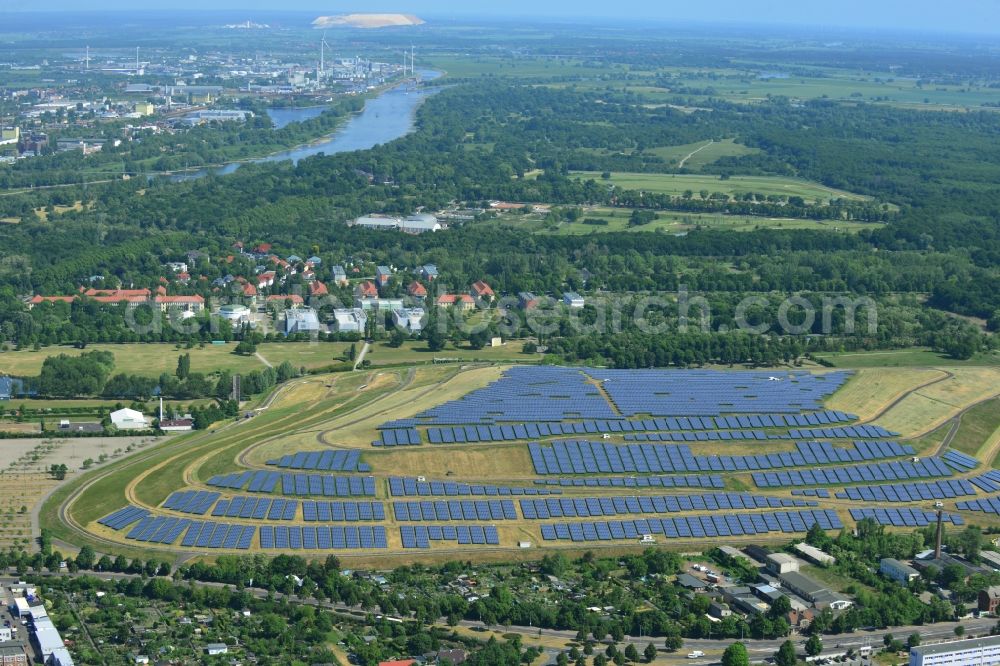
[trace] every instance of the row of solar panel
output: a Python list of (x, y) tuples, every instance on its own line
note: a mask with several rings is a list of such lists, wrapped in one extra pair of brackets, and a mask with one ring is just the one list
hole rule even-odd
[[(901, 527), (923, 527), (936, 522), (937, 518), (936, 513), (932, 511), (927, 511), (905, 507), (898, 508), (864, 508), (850, 509), (850, 515), (855, 520), (871, 519), (881, 525)], [(961, 525), (965, 522), (959, 515), (943, 513), (942, 520), (957, 525)]]
[(498, 496), (541, 495), (562, 494), (559, 489), (525, 488), (433, 481), (419, 481), (415, 478), (389, 477), (389, 491), (392, 496)]
[(282, 526), (265, 526), (260, 527), (260, 548), (265, 549), (298, 550), (384, 549), (388, 547), (385, 528), (381, 526), (308, 526), (304, 527)]
[(529, 453), (536, 474), (586, 474), (600, 473), (714, 471), (749, 471), (787, 467), (800, 467), (841, 462), (855, 462), (908, 455), (913, 453), (912, 447), (889, 441), (855, 441), (850, 448), (835, 448), (827, 442), (798, 442), (795, 451), (745, 456), (695, 456), (689, 446), (664, 446), (649, 444), (618, 445), (601, 441), (569, 440), (552, 442), (549, 446), (534, 442), (528, 444)]
[(952, 475), (951, 470), (936, 458), (924, 458), (916, 462), (908, 461), (887, 462), (849, 467), (827, 468), (819, 468), (812, 470), (794, 470), (786, 472), (759, 472), (751, 475), (756, 486), (764, 488), (821, 485), (882, 481), (908, 480)]
[(956, 503), (957, 509), (961, 510), (976, 511), (988, 514), (996, 514), (1000, 513), (1000, 498), (993, 497), (989, 498), (965, 501), (960, 501)]
[(710, 371), (607, 370), (515, 366), (504, 373), (499, 380), (462, 397), (418, 414), (412, 422), (436, 425), (478, 424), (499, 421), (563, 421), (567, 419), (613, 419), (616, 415), (602, 394), (588, 382), (588, 376), (599, 380), (620, 413), (629, 416), (643, 414), (651, 416), (715, 416), (723, 414), (767, 414), (800, 412), (820, 409), (819, 402), (846, 381), (847, 373), (840, 372), (823, 375), (789, 374), (777, 378), (761, 373), (735, 373)]
[(320, 495), (329, 497), (374, 496), (376, 493), (375, 478), (370, 476), (363, 477), (353, 476), (348, 477), (313, 474), (287, 474), (282, 474), (282, 494), (289, 495)]
[(219, 500), (212, 512), (212, 517), (221, 517), (240, 518), (260, 520), (266, 519), (273, 520), (293, 520), (297, 514), (298, 501), (275, 498), (248, 496), (237, 496), (231, 499), (225, 499)]
[(335, 522), (378, 521), (385, 519), (384, 505), (380, 502), (341, 502), (303, 501), (303, 519), (308, 522), (318, 521), (323, 522)]
[(299, 452), (283, 456), (277, 459), (267, 461), (267, 465), (296, 470), (321, 471), (356, 472), (371, 472), (370, 466), (360, 461), (360, 450), (332, 450), (328, 449), (323, 451)]
[(829, 498), (830, 494), (828, 489), (817, 489), (810, 488), (806, 489), (794, 489), (790, 491), (793, 496), (804, 496), (824, 498)]
[(396, 521), (425, 521), (474, 520), (516, 520), (517, 516), (513, 500), (484, 500), (480, 501), (460, 500), (437, 501), (403, 502), (393, 502), (393, 509)]
[(979, 461), (973, 457), (956, 450), (948, 449), (941, 457), (944, 462), (954, 469), (961, 472), (972, 470), (979, 465)]
[(608, 477), (558, 478), (541, 479), (534, 481), (538, 485), (556, 485), (564, 487), (619, 487), (640, 488), (651, 487), (674, 488), (724, 488), (724, 483), (720, 475), (680, 475), (676, 476)]
[(98, 524), (104, 525), (114, 530), (118, 531), (131, 524), (148, 516), (151, 513), (146, 509), (129, 505), (98, 520)]
[(1000, 491), (1000, 470), (991, 470), (983, 474), (969, 479), (972, 484), (984, 491), (990, 493)]
[(126, 534), (127, 539), (150, 543), (172, 544), (180, 535), (192, 523), (191, 519), (172, 517), (161, 517), (147, 516)]
[[(466, 421), (459, 427), (428, 428), (428, 432), (436, 432), (439, 436), (444, 432), (461, 430), (468, 437), (477, 437), (484, 441), (510, 439), (512, 434), (517, 435), (525, 434), (530, 438), (576, 434), (631, 433), (666, 431), (712, 430), (744, 430), (748, 428), (803, 428), (833, 426), (858, 419), (856, 415), (834, 410), (826, 410), (800, 414), (788, 413), (763, 414), (757, 413), (722, 416), (693, 416), (663, 417), (631, 420), (622, 418), (587, 420), (577, 422), (555, 421), (525, 421), (518, 419), (500, 424), (493, 423), (491, 418), (481, 422)], [(426, 420), (414, 418), (390, 420), (380, 425), (378, 429), (406, 429), (428, 424)], [(859, 433), (890, 433), (878, 425), (858, 425)], [(860, 434), (856, 436), (896, 436), (892, 434)], [(809, 434), (810, 429), (796, 431)]]
[(216, 500), (220, 497), (220, 493), (216, 492), (191, 490), (189, 491), (178, 491), (171, 494), (163, 504), (163, 508), (183, 513), (199, 515), (204, 515)]
[(378, 447), (412, 446), (421, 444), (421, 437), (419, 431), (413, 428), (405, 429), (388, 429), (380, 431), (380, 439), (372, 441), (372, 445)]
[(967, 480), (949, 479), (922, 483), (905, 483), (899, 484), (849, 487), (843, 491), (836, 493), (836, 497), (840, 499), (886, 502), (906, 502), (926, 500), (940, 500), (976, 494), (975, 487)]
[(430, 541), (457, 541), (459, 545), (500, 545), (497, 528), (493, 526), (483, 526), (471, 525), (469, 526), (403, 526), (399, 527), (402, 546), (407, 549), (420, 548), (430, 548)]
[(543, 540), (569, 540), (577, 542), (633, 539), (646, 535), (661, 535), (667, 538), (709, 538), (764, 534), (771, 532), (800, 533), (808, 531), (814, 524), (825, 530), (841, 529), (843, 525), (835, 512), (830, 509), (798, 512), (782, 512), (758, 514), (741, 514), (689, 516), (620, 521), (542, 524), (540, 529)]
[[(766, 428), (787, 427), (787, 422), (796, 425), (830, 424), (849, 417), (841, 412), (819, 412), (805, 415), (760, 415), (723, 417), (650, 419), (641, 421), (596, 421), (510, 424), (496, 425), (470, 425), (451, 427), (431, 427), (426, 430), (430, 443), (453, 443), (525, 440), (564, 435), (585, 434), (625, 433), (625, 441), (691, 441), (743, 439), (775, 439), (822, 437), (840, 438), (859, 437), (872, 438), (894, 436), (891, 432), (878, 426), (866, 425), (791, 431), (791, 433), (769, 433), (762, 430), (729, 430), (740, 427)], [(411, 429), (408, 444), (420, 444), (419, 432)], [(680, 430), (677, 432), (644, 432), (642, 431)], [(374, 445), (391, 445), (382, 441)]]
[(726, 510), (816, 506), (816, 502), (783, 498), (768, 497), (737, 493), (720, 493), (716, 494), (667, 496), (613, 497), (526, 499), (520, 500), (521, 513), (527, 520), (572, 517), (610, 516), (624, 514), (655, 513), (673, 513), (695, 510)]

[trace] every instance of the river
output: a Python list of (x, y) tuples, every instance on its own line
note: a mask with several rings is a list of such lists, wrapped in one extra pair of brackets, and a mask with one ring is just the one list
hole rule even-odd
[[(296, 164), (300, 159), (322, 153), (327, 155), (358, 150), (365, 150), (404, 136), (414, 129), (415, 111), (423, 100), (439, 89), (414, 88), (407, 84), (401, 84), (385, 91), (367, 102), (363, 110), (349, 119), (346, 123), (330, 135), (314, 142), (248, 161), (255, 163), (290, 160)], [(275, 125), (281, 127), (293, 122), (298, 122), (318, 116), (326, 107), (268, 109), (268, 113)], [(171, 179), (177, 181), (196, 179), (210, 174), (223, 175), (236, 171), (244, 162), (234, 162), (222, 166), (173, 175)], [(442, 75), (439, 71), (420, 70), (420, 75), (424, 81), (435, 79)]]

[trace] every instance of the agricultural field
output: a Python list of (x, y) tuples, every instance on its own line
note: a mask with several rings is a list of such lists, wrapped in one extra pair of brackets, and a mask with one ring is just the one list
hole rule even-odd
[[(431, 562), (458, 555), (492, 560), (511, 555), (510, 545), (523, 540), (544, 548), (570, 548), (574, 545), (540, 540), (537, 523), (524, 517), (495, 524), (501, 547), (481, 550), (444, 543), (423, 551), (404, 547), (399, 527), (416, 524), (398, 520), (392, 510), (387, 478), (421, 476), (458, 483), (535, 487), (538, 474), (524, 440), (487, 443), (428, 444), (429, 430), (420, 427), (422, 446), (371, 447), (383, 423), (408, 418), (505, 381), (510, 366), (448, 364), (400, 367), (305, 377), (280, 387), (269, 407), (253, 418), (169, 440), (126, 459), (106, 465), (58, 489), (42, 511), (42, 523), (67, 542), (92, 541), (96, 548), (113, 544), (134, 553), (150, 552), (152, 545), (125, 539), (124, 534), (95, 522), (127, 504), (147, 508), (155, 514), (165, 511), (159, 506), (176, 490), (212, 490), (209, 479), (241, 470), (269, 470), (268, 461), (306, 451), (357, 451), (375, 478), (375, 496), (351, 499), (382, 502), (386, 507), (385, 527), (386, 551), (337, 553), (353, 561), (386, 565), (399, 553)], [(922, 456), (938, 455), (949, 440), (954, 449), (991, 462), (1000, 443), (995, 400), (976, 405), (998, 392), (1000, 370), (991, 367), (907, 368), (866, 368), (853, 371), (844, 384), (823, 402), (823, 408), (856, 413), (862, 422), (894, 430)], [(766, 444), (739, 440), (724, 443), (699, 441), (684, 444), (696, 456), (745, 456), (796, 451), (798, 445), (781, 439)], [(568, 497), (722, 492), (697, 489), (619, 489), (613, 488), (565, 488)], [(755, 491), (757, 480), (747, 471), (720, 474), (727, 492)], [(159, 556), (183, 557), (185, 550), (176, 544), (154, 548)], [(634, 443), (630, 436), (612, 432), (604, 438), (611, 447)], [(851, 521), (849, 506), (838, 501), (830, 505), (843, 523)], [(792, 498), (788, 488), (767, 488), (767, 496)], [(313, 525), (297, 515), (284, 526), (307, 527)], [(741, 372), (715, 371), (737, 383)], [(960, 414), (960, 427), (952, 434), (948, 425)], [(776, 536), (758, 533), (756, 540), (767, 542)], [(222, 490), (223, 496), (238, 495), (240, 491)], [(607, 547), (627, 547), (614, 539)], [(262, 550), (255, 539), (249, 550)], [(850, 445), (847, 440), (834, 442), (834, 446)], [(819, 374), (837, 372), (820, 368)]]
[(648, 152), (657, 155), (675, 166), (679, 169), (684, 168), (690, 171), (698, 171), (703, 167), (723, 157), (738, 157), (759, 152), (758, 150), (738, 143), (733, 139), (709, 140), (675, 146), (667, 146), (651, 148)]
[(870, 197), (832, 188), (816, 183), (789, 177), (771, 176), (732, 176), (725, 179), (715, 175), (638, 173), (612, 172), (609, 180), (602, 181), (600, 172), (579, 171), (573, 173), (583, 179), (591, 179), (609, 183), (623, 189), (682, 196), (686, 191), (691, 191), (696, 198), (701, 191), (724, 193), (731, 197), (737, 194), (752, 192), (766, 195), (799, 196), (809, 202), (817, 201), (825, 202), (831, 199), (843, 199), (851, 201), (867, 201)]

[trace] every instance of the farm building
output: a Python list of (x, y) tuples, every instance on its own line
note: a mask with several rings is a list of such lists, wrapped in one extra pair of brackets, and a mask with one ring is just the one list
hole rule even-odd
[(109, 415), (113, 425), (120, 430), (133, 430), (137, 429), (142, 430), (149, 428), (149, 423), (145, 416), (139, 411), (127, 408), (124, 408), (113, 412)]

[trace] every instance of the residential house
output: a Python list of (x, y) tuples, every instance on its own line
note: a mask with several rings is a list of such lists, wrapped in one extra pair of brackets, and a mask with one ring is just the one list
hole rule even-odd
[(490, 303), (494, 300), (495, 295), (492, 289), (488, 284), (481, 280), (471, 284), (470, 293), (477, 302)]
[(379, 265), (376, 269), (375, 281), (377, 286), (380, 288), (386, 286), (392, 278), (392, 272), (389, 267)]
[(318, 297), (325, 296), (329, 294), (328, 289), (324, 283), (317, 280), (310, 283), (310, 297)]
[(1000, 607), (1000, 586), (991, 586), (978, 592), (978, 608), (981, 612), (996, 613), (999, 605)]
[(338, 286), (347, 286), (349, 282), (347, 276), (345, 269), (340, 265), (334, 265), (331, 270), (332, 281)]
[(287, 307), (290, 302), (292, 308), (297, 308), (304, 305), (304, 300), (301, 295), (293, 294), (275, 294), (267, 297), (266, 301), (267, 305), (278, 307), (280, 306)]
[(219, 655), (228, 654), (228, 646), (223, 643), (208, 643), (205, 648), (207, 655), (211, 656), (215, 656)]
[(378, 298), (378, 289), (373, 282), (366, 280), (358, 285), (355, 291), (357, 297), (367, 299)]
[(565, 292), (563, 295), (563, 303), (570, 308), (576, 309), (583, 308), (585, 304), (584, 298), (576, 292)]
[(436, 280), (439, 276), (437, 267), (433, 264), (427, 264), (421, 267), (420, 274), (423, 279), (428, 282)]
[(306, 260), (306, 264), (313, 267), (320, 267), (322, 264), (322, 260), (320, 257), (313, 255)]
[(427, 298), (427, 289), (418, 281), (413, 281), (407, 288), (407, 294), (411, 297), (421, 299)]
[(539, 300), (532, 292), (520, 292), (518, 295), (519, 308), (526, 310), (536, 308), (539, 304)]
[(475, 302), (472, 296), (468, 294), (443, 294), (437, 298), (436, 303), (438, 307), (454, 307), (462, 311), (472, 310), (475, 306)]
[(260, 289), (268, 288), (273, 286), (276, 276), (275, 271), (265, 271), (257, 275), (257, 288)]

